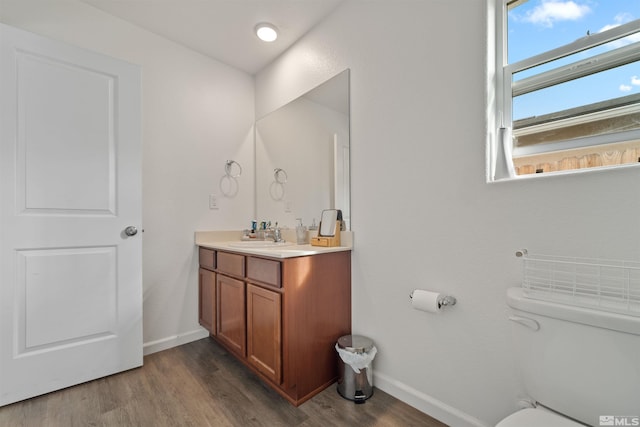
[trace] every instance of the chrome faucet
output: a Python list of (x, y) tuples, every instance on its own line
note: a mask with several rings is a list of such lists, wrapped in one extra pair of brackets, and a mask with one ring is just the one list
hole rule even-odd
[(265, 232), (264, 237), (266, 239), (273, 239), (274, 242), (283, 242), (284, 240), (282, 239), (281, 230), (276, 223), (276, 226), (272, 228), (268, 228)]

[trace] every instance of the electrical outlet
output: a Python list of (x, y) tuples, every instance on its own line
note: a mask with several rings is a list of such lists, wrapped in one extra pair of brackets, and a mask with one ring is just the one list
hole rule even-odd
[(218, 200), (216, 195), (214, 194), (210, 194), (209, 197), (209, 208), (212, 209), (216, 209), (216, 211), (219, 207), (218, 204)]
[(287, 213), (291, 213), (292, 211), (292, 201), (290, 200), (285, 200), (284, 203), (284, 212)]

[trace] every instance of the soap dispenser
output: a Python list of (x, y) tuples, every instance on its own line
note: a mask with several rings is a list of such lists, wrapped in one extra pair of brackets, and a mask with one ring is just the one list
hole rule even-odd
[(296, 229), (297, 244), (301, 245), (302, 244), (306, 244), (308, 243), (307, 238), (307, 230), (305, 226), (303, 225), (302, 218), (295, 218), (298, 222)]

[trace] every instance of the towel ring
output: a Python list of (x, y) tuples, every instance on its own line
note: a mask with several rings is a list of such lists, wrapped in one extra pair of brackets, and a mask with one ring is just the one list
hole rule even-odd
[(274, 178), (276, 182), (280, 184), (285, 184), (288, 180), (287, 172), (280, 168), (275, 168), (274, 171)]
[[(242, 168), (240, 164), (234, 160), (227, 160), (225, 164), (225, 172), (228, 177), (235, 178), (241, 176), (242, 172)], [(233, 168), (234, 164), (237, 168), (237, 173), (235, 174), (232, 173)]]

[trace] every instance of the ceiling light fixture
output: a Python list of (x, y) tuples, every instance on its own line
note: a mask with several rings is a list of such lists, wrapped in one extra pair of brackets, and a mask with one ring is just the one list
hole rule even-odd
[(258, 23), (255, 28), (256, 35), (262, 40), (266, 42), (272, 42), (276, 40), (278, 36), (277, 29), (274, 25), (267, 23)]

